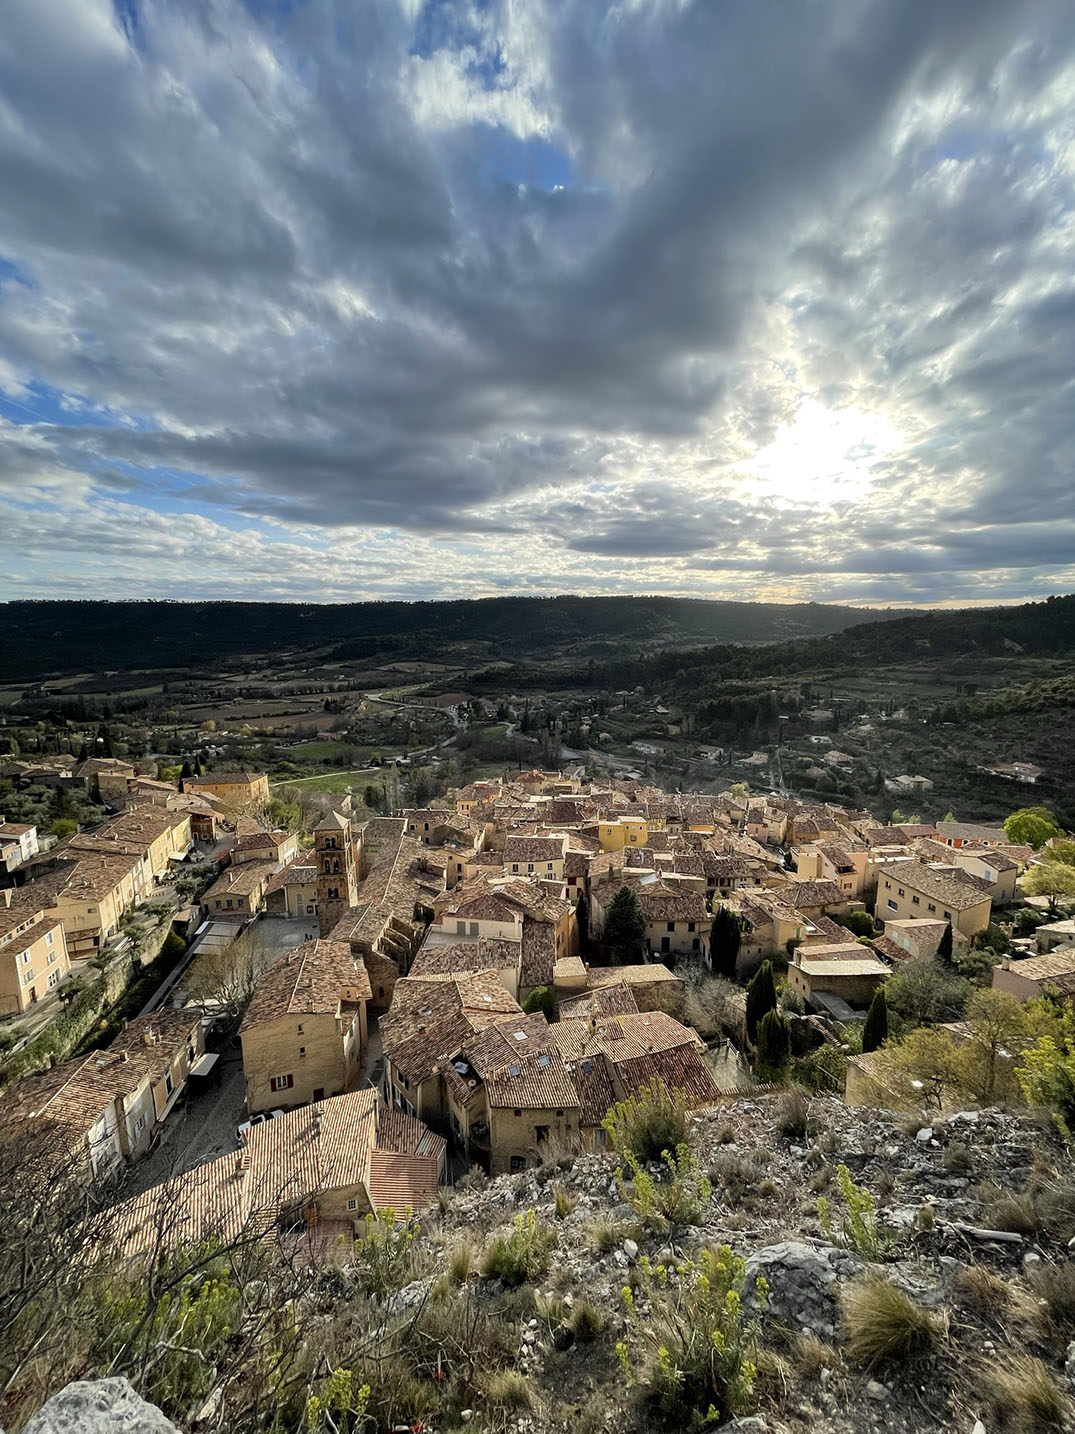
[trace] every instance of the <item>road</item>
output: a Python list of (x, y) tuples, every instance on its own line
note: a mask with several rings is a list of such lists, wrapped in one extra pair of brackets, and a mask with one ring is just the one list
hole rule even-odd
[(139, 1193), (219, 1156), (238, 1149), (236, 1126), (242, 1118), (245, 1094), (241, 1055), (238, 1049), (230, 1049), (221, 1056), (221, 1082), (195, 1095), (188, 1091), (183, 1103), (173, 1110), (166, 1121), (161, 1145), (132, 1169), (130, 1194)]

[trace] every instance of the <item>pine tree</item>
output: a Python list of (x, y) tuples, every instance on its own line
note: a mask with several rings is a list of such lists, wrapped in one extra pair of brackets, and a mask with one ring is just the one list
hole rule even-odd
[(884, 1044), (888, 1034), (888, 1023), (887, 1002), (883, 986), (879, 987), (875, 992), (871, 1001), (863, 1031), (862, 1046), (863, 1054), (879, 1049)]
[(193, 776), (193, 771), (189, 760), (184, 760), (179, 774), (181, 782), (182, 781)]
[(627, 961), (641, 954), (642, 942), (647, 925), (636, 893), (632, 887), (623, 886), (612, 899), (605, 917), (604, 939), (620, 960)]
[(760, 967), (748, 985), (746, 1003), (746, 1016), (747, 1034), (752, 1043), (756, 1041), (760, 1023), (766, 1014), (776, 1008), (777, 1001), (775, 981), (771, 964), (767, 959)]
[(764, 1079), (778, 1078), (789, 1060), (791, 1048), (790, 1028), (786, 1019), (780, 1011), (771, 1008), (763, 1017), (758, 1028), (756, 1052), (756, 1073)]
[(949, 967), (953, 966), (953, 930), (950, 921), (946, 926), (937, 948), (937, 959), (942, 964)]
[(710, 935), (711, 966), (714, 973), (734, 981), (741, 942), (741, 929), (737, 917), (726, 905), (720, 904), (715, 913)]

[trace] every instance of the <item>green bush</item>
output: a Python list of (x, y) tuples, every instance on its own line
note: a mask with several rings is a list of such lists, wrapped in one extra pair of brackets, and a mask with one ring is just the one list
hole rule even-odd
[(614, 1148), (623, 1158), (631, 1151), (641, 1164), (661, 1159), (666, 1151), (673, 1151), (688, 1141), (690, 1122), (687, 1104), (681, 1093), (670, 1090), (660, 1078), (654, 1078), (634, 1095), (612, 1107), (601, 1122)]
[(866, 1260), (883, 1260), (893, 1246), (893, 1236), (879, 1225), (874, 1198), (868, 1191), (856, 1185), (845, 1164), (837, 1166), (837, 1181), (842, 1203), (840, 1215), (840, 1227), (837, 1232), (833, 1223), (830, 1203), (825, 1196), (818, 1196), (817, 1209), (820, 1223), (827, 1238), (846, 1247)]
[(639, 1389), (652, 1421), (673, 1430), (698, 1430), (721, 1423), (750, 1406), (757, 1375), (757, 1355), (761, 1316), (769, 1289), (761, 1277), (755, 1287), (756, 1313), (747, 1317), (742, 1305), (746, 1263), (726, 1246), (701, 1251), (697, 1261), (686, 1261), (673, 1270), (666, 1266), (653, 1267), (644, 1256), (637, 1267), (637, 1289), (624, 1288), (622, 1295), (628, 1318), (627, 1338), (617, 1346), (617, 1354), (629, 1383)]
[(536, 1212), (532, 1209), (514, 1216), (512, 1233), (495, 1235), (485, 1250), (482, 1263), (482, 1273), (487, 1278), (499, 1278), (506, 1287), (515, 1288), (544, 1273), (551, 1248), (557, 1243), (553, 1231), (539, 1228)]
[(699, 1224), (713, 1189), (688, 1145), (683, 1143), (663, 1154), (664, 1168), (657, 1178), (641, 1165), (631, 1149), (624, 1152), (625, 1171), (621, 1166), (615, 1174), (622, 1199), (633, 1207), (647, 1229), (661, 1234), (673, 1226)]

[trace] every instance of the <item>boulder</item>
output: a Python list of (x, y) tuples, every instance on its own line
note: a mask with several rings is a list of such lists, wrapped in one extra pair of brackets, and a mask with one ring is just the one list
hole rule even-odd
[(85, 1434), (180, 1434), (175, 1425), (155, 1406), (142, 1399), (126, 1378), (114, 1377), (73, 1382), (51, 1398), (24, 1426), (23, 1434)]
[(769, 1286), (768, 1309), (776, 1319), (800, 1331), (808, 1331), (824, 1339), (834, 1338), (837, 1323), (836, 1290), (838, 1280), (852, 1278), (862, 1270), (862, 1264), (850, 1252), (831, 1245), (811, 1245), (797, 1241), (786, 1241), (756, 1251), (746, 1262), (744, 1302), (754, 1304), (754, 1287), (758, 1276), (764, 1276)]

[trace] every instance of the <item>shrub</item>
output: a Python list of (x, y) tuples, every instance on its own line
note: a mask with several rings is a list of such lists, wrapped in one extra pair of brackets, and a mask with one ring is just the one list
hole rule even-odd
[(893, 1243), (892, 1235), (880, 1227), (877, 1218), (875, 1201), (869, 1192), (856, 1184), (844, 1164), (837, 1166), (837, 1180), (842, 1203), (840, 1230), (836, 1233), (833, 1226), (830, 1203), (825, 1196), (818, 1196), (817, 1207), (819, 1219), (826, 1237), (845, 1246), (866, 1260), (880, 1260), (885, 1258)]
[(1070, 1263), (1059, 1264), (1046, 1264), (1038, 1267), (1032, 1277), (1031, 1282), (1035, 1294), (1044, 1301), (1049, 1321), (1057, 1330), (1066, 1335), (1075, 1332), (1075, 1267)]
[(571, 1311), (567, 1324), (578, 1343), (591, 1343), (603, 1333), (607, 1326), (607, 1319), (603, 1311), (587, 1299), (583, 1298), (577, 1301)]
[(639, 1386), (654, 1421), (674, 1430), (696, 1430), (722, 1422), (750, 1405), (756, 1379), (760, 1317), (768, 1293), (764, 1279), (757, 1280), (755, 1298), (758, 1312), (748, 1317), (741, 1305), (746, 1263), (725, 1246), (701, 1251), (697, 1261), (686, 1261), (671, 1272), (665, 1265), (656, 1269), (645, 1259), (639, 1262), (639, 1295), (625, 1287), (622, 1294), (628, 1317), (627, 1338), (616, 1349), (628, 1381)]
[(465, 1239), (451, 1250), (447, 1265), (447, 1274), (451, 1283), (455, 1285), (465, 1285), (474, 1271), (476, 1264), (476, 1250), (470, 1239)]
[(420, 1274), (422, 1261), (417, 1240), (420, 1230), (417, 1222), (409, 1218), (397, 1225), (396, 1211), (387, 1206), (377, 1215), (367, 1214), (354, 1246), (355, 1266), (364, 1287), (372, 1295), (381, 1298), (400, 1289)]
[(551, 1022), (555, 1020), (557, 1011), (555, 996), (551, 988), (547, 986), (538, 986), (533, 989), (522, 1003), (522, 1009), (526, 1014), (543, 1013), (546, 1017), (547, 1021)]
[(874, 1275), (853, 1284), (843, 1293), (843, 1312), (847, 1330), (849, 1351), (855, 1360), (870, 1366), (885, 1362), (904, 1362), (933, 1348), (943, 1336), (946, 1327), (943, 1319), (918, 1305), (906, 1294), (880, 1275)]
[(622, 1198), (634, 1208), (648, 1230), (662, 1233), (677, 1225), (691, 1225), (699, 1223), (713, 1191), (710, 1182), (702, 1173), (700, 1164), (687, 1145), (681, 1144), (673, 1151), (664, 1151), (664, 1170), (658, 1179), (640, 1164), (630, 1149), (624, 1155), (630, 1182), (622, 1166), (616, 1171), (616, 1178)]
[(629, 1151), (642, 1163), (661, 1159), (666, 1151), (673, 1151), (687, 1142), (690, 1122), (687, 1106), (682, 1094), (671, 1090), (658, 1078), (654, 1078), (628, 1099), (613, 1106), (604, 1118), (602, 1125), (616, 1151), (625, 1158)]
[(556, 1219), (564, 1220), (572, 1213), (577, 1203), (577, 1197), (571, 1195), (564, 1186), (558, 1184), (554, 1193)]
[(544, 1230), (539, 1227), (536, 1212), (532, 1209), (514, 1216), (512, 1233), (495, 1235), (485, 1250), (482, 1265), (482, 1274), (488, 1278), (499, 1278), (508, 1288), (515, 1288), (545, 1271), (549, 1251), (557, 1241), (551, 1230)]
[(883, 987), (878, 987), (871, 1000), (863, 1032), (862, 1047), (863, 1053), (868, 1053), (878, 1049), (883, 1045), (888, 1035), (888, 1015), (886, 998)]
[(1005, 1429), (1017, 1434), (1035, 1434), (1039, 1431), (1063, 1428), (1071, 1413), (1071, 1402), (1058, 1387), (1047, 1367), (1038, 1359), (1023, 1355), (1010, 1355), (983, 1366), (982, 1375), (985, 1398)]
[(777, 1106), (777, 1112), (774, 1122), (774, 1127), (777, 1132), (789, 1138), (803, 1139), (808, 1135), (810, 1128), (810, 1104), (805, 1094), (799, 1088), (789, 1092), (781, 1098)]

